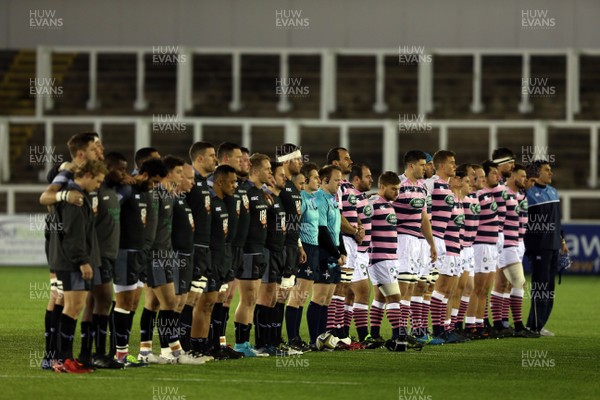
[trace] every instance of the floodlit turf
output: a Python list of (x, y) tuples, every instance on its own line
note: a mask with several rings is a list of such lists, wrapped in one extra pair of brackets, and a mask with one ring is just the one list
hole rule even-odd
[[(43, 320), (48, 288), (46, 270), (37, 268), (0, 268), (0, 285), (2, 296), (2, 311), (0, 315), (0, 347), (2, 354), (0, 369), (0, 399), (143, 399), (147, 400), (242, 399), (413, 399), (417, 400), (470, 399), (590, 399), (600, 397), (600, 310), (598, 296), (600, 278), (566, 276), (557, 288), (555, 308), (548, 328), (557, 334), (555, 338), (489, 340), (424, 348), (422, 352), (393, 353), (386, 350), (322, 353), (309, 353), (300, 357), (252, 359), (214, 362), (199, 366), (168, 365), (115, 371), (99, 370), (91, 374), (72, 375), (43, 371), (38, 367), (44, 350)], [(139, 341), (139, 313), (137, 313), (131, 343), (131, 353), (136, 355)], [(232, 343), (233, 330), (231, 321), (228, 330), (228, 342)], [(390, 328), (386, 324), (381, 333), (389, 338)], [(307, 337), (305, 323), (302, 336)], [(155, 352), (159, 341), (155, 336)], [(77, 339), (75, 346), (77, 355), (79, 346)]]

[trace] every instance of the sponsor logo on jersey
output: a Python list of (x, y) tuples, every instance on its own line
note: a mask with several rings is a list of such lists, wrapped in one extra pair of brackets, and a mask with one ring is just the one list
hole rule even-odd
[(498, 206), (496, 202), (494, 200), (491, 204), (491, 210), (494, 212), (496, 212), (498, 208)]
[(449, 194), (444, 199), (444, 201), (447, 205), (452, 206), (454, 205), (454, 196)]
[(355, 195), (351, 193), (348, 197), (348, 203), (353, 206), (355, 206), (357, 202), (356, 197)]
[(414, 198), (410, 200), (409, 204), (412, 208), (417, 209), (422, 209), (425, 205), (425, 199), (421, 198)]
[(369, 218), (372, 217), (373, 213), (372, 205), (368, 204), (364, 206), (363, 211), (364, 215)]
[(471, 213), (476, 215), (480, 214), (481, 210), (481, 207), (479, 203), (471, 203), (469, 206)]
[(387, 218), (386, 216), (386, 220), (390, 225), (394, 225), (394, 227), (397, 223), (397, 218), (395, 213), (390, 213), (392, 214), (388, 214)]
[(507, 191), (505, 190), (503, 190), (501, 194), (501, 196), (503, 200), (507, 200), (509, 197), (509, 195)]
[(465, 217), (464, 214), (460, 214), (456, 216), (453, 221), (454, 221), (455, 225), (459, 227), (463, 226), (465, 221)]

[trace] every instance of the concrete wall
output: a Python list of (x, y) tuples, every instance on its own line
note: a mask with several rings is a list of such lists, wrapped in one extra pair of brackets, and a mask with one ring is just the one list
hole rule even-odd
[[(600, 0), (326, 0), (84, 0), (0, 0), (0, 49), (32, 48), (39, 45), (91, 46), (156, 46), (163, 45), (247, 47), (329, 47), (352, 48), (394, 48), (405, 45), (451, 48), (487, 47), (498, 48), (560, 48), (569, 47), (590, 48), (599, 47), (600, 28), (596, 18), (600, 15)], [(550, 29), (531, 29), (522, 27), (522, 10), (548, 10), (547, 18), (554, 18), (555, 26)], [(62, 26), (58, 29), (33, 29), (30, 25), (30, 10), (54, 11), (54, 18), (62, 18)], [(309, 18), (304, 29), (280, 28), (276, 27), (276, 10), (294, 10), (301, 13), (300, 18)]]

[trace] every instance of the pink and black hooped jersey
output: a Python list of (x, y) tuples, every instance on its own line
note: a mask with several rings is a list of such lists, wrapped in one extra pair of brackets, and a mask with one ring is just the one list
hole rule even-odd
[(462, 203), (455, 195), (450, 218), (443, 238), (445, 243), (447, 256), (459, 256), (461, 248), (460, 237), (461, 230), (464, 230), (465, 216)]
[(506, 211), (507, 189), (506, 184), (500, 183), (495, 187), (494, 187), (492, 191), (494, 195), (498, 209), (497, 214), (498, 214), (498, 218), (499, 232), (502, 232), (505, 222)]
[(354, 189), (357, 193), (356, 197), (357, 201), (356, 208), (357, 212), (363, 227), (365, 231), (365, 235), (361, 243), (357, 247), (358, 252), (367, 252), (369, 249), (371, 241), (371, 235), (372, 225), (371, 218), (373, 214), (373, 209), (365, 193), (359, 191)]
[(400, 183), (399, 196), (392, 202), (397, 218), (397, 228), (398, 234), (404, 234), (413, 236), (419, 238), (423, 237), (421, 230), (422, 213), (426, 205), (426, 190), (421, 182), (412, 182), (409, 178)]
[(519, 221), (519, 236), (518, 241), (522, 241), (527, 228), (528, 218), (528, 203), (525, 191), (519, 191), (517, 194)]
[(432, 204), (431, 221), (433, 235), (443, 240), (446, 229), (452, 213), (452, 209), (454, 205), (454, 196), (451, 190), (450, 190), (448, 182), (438, 177), (433, 183), (433, 187), (431, 193)]
[(464, 237), (464, 247), (468, 247), (472, 246), (476, 235), (479, 222), (479, 217), (481, 209), (478, 198), (477, 194), (473, 192), (463, 198), (462, 202), (465, 216)]
[(396, 214), (391, 203), (380, 196), (375, 196), (368, 200), (373, 209), (373, 214), (371, 220), (371, 265), (383, 261), (397, 259), (397, 227)]
[[(348, 221), (351, 225), (356, 227), (358, 224), (357, 201), (356, 197), (356, 193), (361, 193), (356, 191), (353, 185), (349, 182), (345, 180), (342, 180), (339, 188), (337, 193), (338, 201), (341, 207), (342, 214)], [(343, 234), (345, 236), (351, 237), (353, 235)]]
[(507, 194), (506, 203), (506, 213), (504, 227), (504, 248), (514, 247), (518, 247), (519, 227), (520, 223), (519, 212), (519, 204), (517, 198), (517, 193), (513, 192), (507, 185), (506, 190)]
[(499, 227), (498, 214), (498, 207), (492, 189), (485, 188), (477, 192), (479, 202), (481, 210), (479, 217), (479, 222), (475, 239), (474, 244), (488, 244), (495, 245), (498, 240)]

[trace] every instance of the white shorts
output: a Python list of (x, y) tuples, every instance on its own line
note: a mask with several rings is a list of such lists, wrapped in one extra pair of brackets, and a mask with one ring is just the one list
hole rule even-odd
[(496, 243), (496, 247), (497, 249), (498, 255), (502, 252), (504, 245), (504, 236), (503, 232), (499, 232), (498, 235), (498, 239)]
[(469, 272), (469, 276), (474, 276), (474, 255), (473, 248), (474, 247), (470, 246), (469, 247), (465, 247), (462, 252), (463, 258), (464, 256), (463, 271), (465, 272)]
[(419, 239), (420, 244), (419, 263), (419, 270), (417, 274), (421, 281), (422, 280), (429, 279), (431, 263), (430, 251), (430, 247), (425, 239)]
[(498, 264), (499, 268), (503, 268), (507, 266), (512, 264), (521, 263), (521, 259), (519, 255), (519, 251), (518, 247), (510, 247), (508, 248), (504, 248), (502, 252), (500, 253), (499, 260)]
[(397, 250), (398, 262), (398, 274), (404, 274), (417, 275), (419, 271), (419, 262), (421, 247), (418, 238), (410, 235), (402, 234), (398, 236), (398, 246)]
[(486, 273), (495, 272), (498, 258), (498, 254), (497, 250), (496, 245), (492, 244), (475, 244), (471, 247), (473, 247), (475, 267), (474, 270), (475, 273)]
[(387, 260), (370, 265), (368, 274), (373, 285), (380, 285), (392, 283), (396, 283), (396, 269), (397, 265), (396, 260)]
[(357, 245), (356, 241), (352, 238), (346, 236), (342, 236), (343, 241), (344, 245), (347, 255), (346, 260), (346, 264), (341, 267), (343, 269), (355, 269), (356, 262), (357, 258)]
[(520, 240), (519, 242), (518, 240), (518, 246), (517, 246), (519, 257), (522, 263), (525, 253), (525, 250), (524, 241)]
[(355, 266), (353, 271), (352, 282), (356, 282), (364, 280), (368, 278), (368, 271), (367, 273), (369, 262), (369, 253), (365, 252), (357, 252), (356, 257), (354, 262), (354, 266)]
[(460, 257), (446, 255), (444, 258), (444, 262), (439, 270), (440, 274), (448, 276), (459, 276), (461, 272), (460, 267)]
[(433, 238), (435, 247), (437, 252), (437, 261), (434, 263), (433, 268), (438, 270), (439, 271), (443, 268), (444, 264), (444, 260), (446, 255), (446, 248), (444, 240), (434, 236)]

